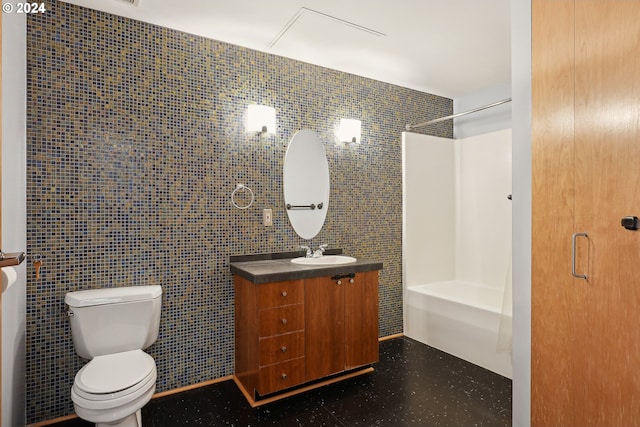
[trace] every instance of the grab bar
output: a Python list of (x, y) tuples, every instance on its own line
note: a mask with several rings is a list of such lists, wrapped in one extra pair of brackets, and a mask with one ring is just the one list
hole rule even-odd
[(580, 279), (588, 280), (587, 274), (577, 274), (576, 269), (576, 241), (577, 237), (588, 237), (588, 232), (580, 232), (572, 234), (572, 276), (576, 278), (582, 278)]
[[(315, 204), (305, 205), (296, 205), (286, 204), (286, 208), (287, 210), (298, 209), (307, 209), (312, 210), (316, 209), (316, 205)], [(317, 205), (318, 210), (323, 208), (323, 204), (322, 202)]]

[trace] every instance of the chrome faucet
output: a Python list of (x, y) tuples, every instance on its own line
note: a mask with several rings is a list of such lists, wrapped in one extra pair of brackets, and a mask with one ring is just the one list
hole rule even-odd
[(307, 246), (301, 245), (300, 247), (301, 249), (306, 251), (306, 253), (305, 257), (309, 258), (313, 257), (313, 254), (311, 248)]
[(322, 257), (324, 252), (328, 246), (327, 244), (322, 244), (324, 245), (320, 245), (318, 249), (314, 252), (312, 256), (313, 258), (317, 258)]

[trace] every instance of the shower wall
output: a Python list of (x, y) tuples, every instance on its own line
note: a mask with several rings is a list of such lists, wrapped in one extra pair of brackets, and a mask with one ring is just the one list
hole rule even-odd
[(511, 132), (509, 129), (457, 140), (411, 133), (403, 133), (404, 230), (404, 280), (407, 287), (438, 281), (459, 280), (475, 282), (502, 289), (505, 283), (511, 255), (511, 202), (507, 198), (511, 193)]
[(456, 195), (455, 190), (456, 184), (454, 140), (405, 132), (403, 136), (403, 225), (403, 274), (405, 286), (410, 286), (439, 281), (449, 280), (455, 275)]
[(511, 129), (455, 140), (456, 160), (457, 196), (456, 211), (455, 279), (480, 283), (503, 290), (511, 257), (511, 201), (507, 198), (511, 193)]

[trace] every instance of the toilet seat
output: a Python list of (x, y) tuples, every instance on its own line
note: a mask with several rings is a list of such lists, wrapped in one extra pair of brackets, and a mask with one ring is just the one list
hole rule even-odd
[[(132, 426), (133, 425), (139, 426), (139, 412), (142, 407), (147, 404), (155, 392), (156, 386), (156, 375), (154, 370), (152, 376), (145, 382), (144, 386), (137, 387), (136, 391), (123, 395), (122, 393), (116, 394), (120, 397), (112, 398), (111, 394), (104, 395), (89, 395), (89, 399), (82, 397), (77, 393), (78, 389), (76, 385), (72, 386), (71, 396), (76, 414), (81, 418), (94, 423), (98, 426), (105, 424), (112, 425)], [(138, 419), (138, 423), (132, 424), (131, 420)], [(103, 400), (95, 400), (96, 396), (100, 396)]]
[(149, 385), (149, 381), (155, 383), (156, 375), (156, 367), (153, 358), (141, 350), (134, 350), (125, 352), (111, 354), (95, 357), (76, 373), (73, 389), (78, 396), (84, 399), (96, 401), (112, 400), (129, 395)]
[(83, 405), (88, 405), (93, 406), (92, 402), (99, 406), (102, 403), (106, 403), (110, 406), (118, 405), (123, 402), (137, 398), (139, 394), (142, 394), (150, 388), (154, 388), (157, 377), (155, 369), (149, 376), (139, 383), (127, 389), (112, 393), (95, 394), (84, 391), (74, 383), (72, 390), (72, 400), (77, 403), (84, 402)]

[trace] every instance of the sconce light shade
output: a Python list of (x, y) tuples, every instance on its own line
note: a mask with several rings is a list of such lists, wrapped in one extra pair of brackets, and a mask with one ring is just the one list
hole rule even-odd
[(361, 143), (361, 121), (353, 119), (341, 119), (338, 133), (339, 141), (345, 143)]
[(273, 107), (258, 105), (249, 105), (247, 111), (247, 132), (270, 133), (275, 133), (276, 128), (275, 123), (275, 110)]

